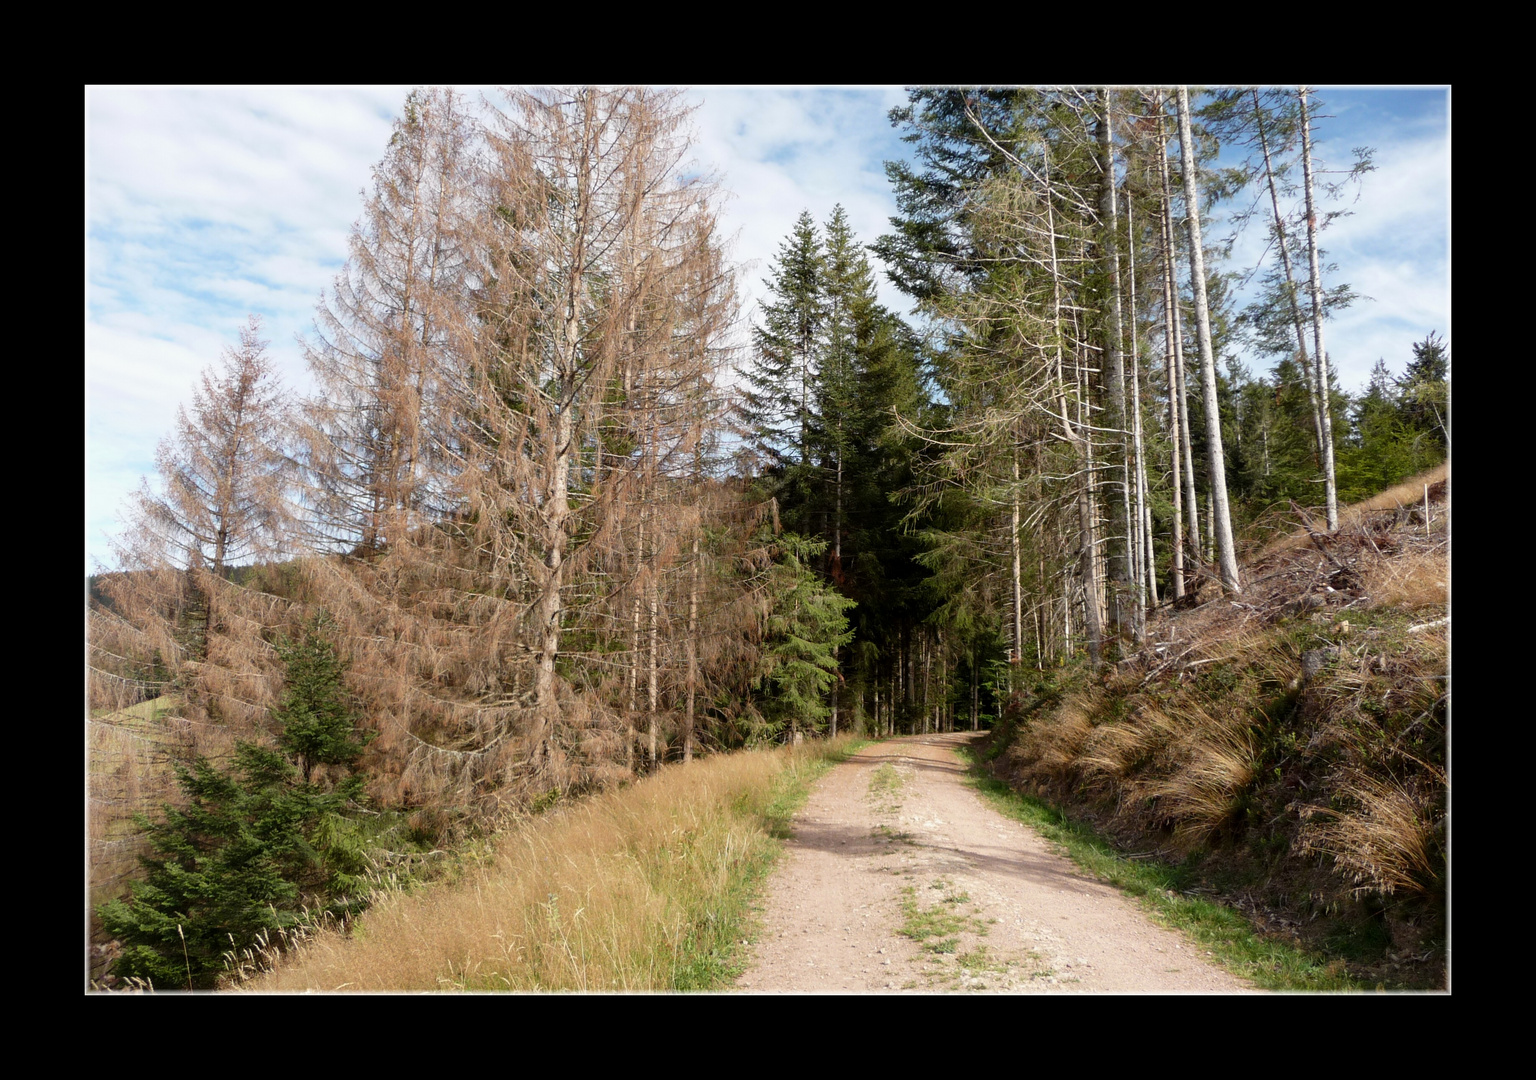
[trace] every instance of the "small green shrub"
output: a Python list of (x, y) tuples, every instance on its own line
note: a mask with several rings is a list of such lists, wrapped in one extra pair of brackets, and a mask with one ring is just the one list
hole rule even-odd
[[(329, 626), (322, 615), (309, 623), (297, 641), (285, 639), (277, 647), (287, 666), (287, 687), (274, 717), (279, 723), (279, 751), (244, 742), (237, 744), (233, 766), (223, 769), (202, 756), (174, 768), (186, 806), (164, 806), (162, 820), (136, 819), (153, 853), (141, 859), (147, 877), (133, 885), (129, 898), (107, 901), (98, 910), (105, 931), (125, 944), (113, 974), (164, 988), (207, 989), (226, 968), (226, 955), (267, 946), (310, 919), (351, 915), (363, 906), (373, 862), (368, 853), (380, 843), (375, 825), (353, 820), (349, 810), (362, 801), (362, 779), (348, 768), (361, 751), (341, 681), (342, 667), (326, 635)], [(327, 783), (314, 782), (314, 768), (321, 764), (346, 771)]]

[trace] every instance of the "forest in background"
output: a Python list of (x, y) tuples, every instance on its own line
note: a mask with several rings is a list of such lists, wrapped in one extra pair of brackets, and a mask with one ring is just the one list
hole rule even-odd
[[(89, 582), (90, 709), (101, 718), (157, 701), (162, 740), (115, 738), (121, 783), (92, 775), (93, 880), (125, 879), (148, 842), (114, 826), (172, 792), (146, 784), (145, 761), (182, 762), (181, 799), (249, 823), (277, 805), (303, 870), (268, 857), (281, 830), (252, 840), (273, 913), (355, 893), (357, 875), (562, 796), (623, 781), (673, 759), (823, 731), (880, 734), (988, 726), (1039, 677), (1066, 665), (1108, 666), (1145, 643), (1149, 611), (1242, 592), (1237, 565), (1307, 507), (1336, 529), (1337, 510), (1446, 458), (1449, 346), (1428, 328), (1397, 376), (1383, 359), (1362, 395), (1339, 390), (1327, 366), (1325, 316), (1355, 298), (1318, 245), (1332, 211), (1311, 172), (1307, 94), (1239, 89), (1189, 98), (1176, 90), (915, 90), (892, 118), (914, 147), (916, 164), (889, 166), (901, 216), (866, 246), (840, 212), (790, 223), (745, 351), (732, 349), (739, 314), (709, 182), (685, 173), (684, 111), (673, 93), (583, 90), (517, 92), (483, 115), (446, 90), (418, 91), (407, 101), (306, 350), (316, 392), (301, 399), (275, 381), (255, 318), (195, 390), (138, 495), (113, 568)], [(1264, 267), (1226, 267), (1199, 220), (1257, 190), (1246, 224), (1272, 238)], [(876, 302), (871, 251), (920, 311), (910, 322)], [(187, 858), (196, 822), (152, 851), (162, 868)], [(1258, 302), (1236, 309), (1233, 282), (1254, 273), (1266, 283)], [(231, 811), (241, 797), (264, 790), (297, 799)], [(1240, 167), (1212, 165), (1221, 146), (1243, 148)], [(119, 937), (143, 911), (110, 909)]]

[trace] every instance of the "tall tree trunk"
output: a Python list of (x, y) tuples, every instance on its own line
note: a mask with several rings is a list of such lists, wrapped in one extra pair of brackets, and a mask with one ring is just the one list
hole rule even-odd
[[(1251, 90), (1254, 105), (1254, 115), (1264, 163), (1267, 184), (1270, 195), (1277, 242), (1285, 277), (1285, 289), (1297, 342), (1297, 355), (1304, 377), (1308, 382), (1313, 414), (1315, 443), (1319, 468), (1322, 462), (1323, 430), (1322, 413), (1312, 364), (1308, 356), (1301, 310), (1288, 245), (1283, 216), (1280, 209), (1276, 182), (1257, 89)], [(1267, 426), (1265, 430), (1266, 472), (1267, 476)]]
[(1194, 289), (1207, 434), (1209, 479), (1222, 584), (1230, 593), (1237, 594), (1241, 589), (1231, 528), (1226, 483), (1215, 366), (1212, 348), (1200, 228), (1198, 197), (1187, 88), (1180, 86), (1178, 93), (1181, 147), (1192, 259), (1192, 276)]
[(1074, 651), (1072, 614), (1073, 606), (1073, 578), (1071, 570), (1067, 569), (1062, 573), (1063, 585), (1063, 654), (1070, 659)]
[(698, 619), (699, 526), (695, 525), (691, 551), (688, 630), (686, 642), (687, 669), (686, 706), (684, 734), (684, 762), (690, 762), (693, 755), (695, 716), (695, 702), (698, 679), (697, 645)]
[(925, 630), (921, 635), (919, 641), (923, 659), (922, 663), (923, 671), (921, 709), (923, 716), (923, 734), (929, 733), (929, 710), (928, 705), (930, 694), (930, 682), (932, 654), (928, 641), (928, 635)]
[(1010, 693), (1014, 688), (1015, 669), (1022, 660), (1022, 610), (1021, 549), (1020, 531), (1021, 527), (1021, 507), (1020, 474), (1017, 442), (1015, 441), (1012, 457), (1012, 471), (1013, 479), (1010, 532), (1012, 563), (1011, 569), (1012, 603), (1011, 635), (1012, 641), (1009, 671), (1009, 683)]
[(1165, 368), (1167, 394), (1173, 514), (1170, 542), (1171, 552), (1171, 574), (1174, 600), (1180, 600), (1185, 596), (1183, 526), (1183, 479), (1181, 453), (1181, 427), (1179, 419), (1176, 349), (1177, 344), (1176, 287), (1171, 239), (1167, 226), (1172, 214), (1164, 214), (1163, 257)]
[[(1083, 427), (1081, 417), (1078, 437), (1081, 441), (1082, 453), (1082, 467), (1079, 473), (1078, 503), (1080, 542), (1080, 561), (1083, 577), (1085, 628), (1090, 664), (1096, 670), (1102, 662), (1102, 646), (1103, 632), (1100, 601), (1100, 585), (1097, 554), (1097, 535), (1093, 494), (1093, 478), (1094, 466), (1091, 434)], [(1082, 365), (1080, 354), (1077, 364), (1080, 374)]]
[(842, 580), (841, 561), (841, 535), (843, 519), (843, 490), (844, 456), (842, 446), (841, 418), (838, 419), (839, 431), (836, 466), (835, 521), (833, 554), (834, 578), (840, 585)]
[(1205, 561), (1210, 564), (1215, 558), (1215, 552), (1214, 517), (1211, 492), (1207, 492), (1206, 536)]
[(1106, 551), (1109, 574), (1109, 624), (1117, 633), (1126, 619), (1127, 596), (1131, 579), (1129, 512), (1130, 474), (1124, 384), (1125, 375), (1122, 348), (1122, 304), (1118, 242), (1118, 201), (1114, 169), (1111, 107), (1108, 88), (1098, 89), (1097, 141), (1100, 173), (1100, 247), (1110, 291), (1105, 336), (1106, 369), (1103, 376), (1108, 402), (1107, 426), (1113, 429), (1118, 461), (1124, 465), (1119, 499), (1109, 498), (1110, 514)]
[(1316, 230), (1317, 223), (1311, 154), (1310, 123), (1307, 104), (1307, 89), (1301, 88), (1298, 93), (1303, 147), (1304, 178), (1306, 195), (1308, 248), (1310, 265), (1316, 383), (1315, 392), (1321, 415), (1321, 444), (1326, 494), (1327, 527), (1331, 533), (1338, 529), (1338, 512), (1332, 435), (1329, 366), (1323, 339), (1323, 312)]
[[(1100, 628), (1098, 624), (1094, 559), (1096, 554), (1090, 493), (1092, 482), (1091, 452), (1084, 431), (1075, 431), (1066, 393), (1062, 347), (1064, 336), (1061, 293), (1062, 289), (1050, 180), (1050, 166), (1047, 160), (1045, 172), (1046, 189), (1047, 229), (1050, 237), (1055, 365), (1057, 403), (1065, 440), (1076, 450), (1077, 464), (1076, 471), (1079, 533), (1079, 558), (1084, 572), (1090, 662), (1096, 668), (1100, 661)], [(1075, 382), (1081, 383), (1081, 363), (1075, 351)]]
[(1134, 240), (1134, 199), (1128, 198), (1129, 321), (1131, 328), (1131, 390), (1128, 404), (1132, 412), (1131, 426), (1135, 499), (1133, 536), (1135, 592), (1134, 624), (1135, 641), (1138, 646), (1144, 645), (1146, 637), (1147, 588), (1150, 584), (1155, 605), (1155, 584), (1149, 571), (1152, 561), (1152, 538), (1147, 515), (1147, 494), (1139, 374), (1139, 338), (1135, 307), (1137, 297)]
[(647, 578), (648, 608), (648, 751), (649, 767), (653, 770), (657, 767), (659, 698), (658, 671), (658, 655), (659, 637), (658, 616), (659, 612), (657, 570), (653, 553), (652, 565)]
[[(540, 767), (547, 763), (559, 717), (558, 705), (555, 695), (555, 662), (561, 637), (562, 589), (564, 582), (563, 558), (566, 540), (565, 521), (569, 514), (568, 490), (576, 378), (568, 374), (560, 379), (561, 408), (557, 422), (556, 440), (557, 448), (544, 503), (548, 509), (544, 541), (545, 556), (541, 567), (540, 595), (537, 608), (541, 640), (535, 679), (535, 691), (538, 716), (532, 736), (532, 763)], [(575, 318), (569, 324), (567, 339), (574, 351), (575, 339)]]
[(1037, 670), (1043, 671), (1047, 653), (1054, 659), (1053, 645), (1050, 639), (1051, 622), (1048, 610), (1050, 590), (1045, 564), (1045, 552), (1042, 544), (1038, 554), (1038, 567), (1039, 573), (1037, 581), (1036, 602), (1033, 608), (1035, 616), (1037, 639)]
[(973, 643), (971, 651), (971, 728), (973, 732), (979, 730), (979, 693), (980, 675), (977, 665), (977, 652)]
[[(1188, 544), (1178, 552), (1198, 564), (1200, 547), (1199, 519), (1188, 407), (1188, 394), (1182, 332), (1182, 308), (1177, 277), (1176, 241), (1170, 173), (1165, 152), (1158, 156), (1164, 207), (1168, 270), (1170, 278), (1174, 369), (1177, 386), (1178, 425), (1184, 474), (1180, 487), (1184, 496), (1182, 517), (1187, 527)], [(1162, 98), (1160, 93), (1157, 97), (1158, 110), (1159, 145), (1165, 145), (1162, 134), (1163, 115)]]
[(831, 717), (830, 738), (836, 738), (838, 729), (839, 711), (839, 692), (837, 679), (835, 679), (832, 686), (831, 693)]
[(642, 486), (639, 519), (635, 552), (635, 576), (631, 610), (631, 633), (628, 696), (626, 715), (626, 768), (633, 775), (635, 771), (635, 752), (637, 737), (635, 721), (639, 703), (638, 696), (639, 678), (643, 654), (641, 646), (641, 621), (644, 585), (646, 529), (649, 502)]

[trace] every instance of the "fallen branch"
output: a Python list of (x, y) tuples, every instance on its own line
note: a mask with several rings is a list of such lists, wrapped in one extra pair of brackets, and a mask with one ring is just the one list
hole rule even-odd
[(1144, 686), (1156, 676), (1178, 662), (1199, 647), (1199, 643), (1197, 642), (1181, 653), (1150, 670), (1140, 685)]
[(1412, 633), (1426, 630), (1441, 626), (1449, 623), (1449, 616), (1435, 620), (1409, 627), (1408, 632)]

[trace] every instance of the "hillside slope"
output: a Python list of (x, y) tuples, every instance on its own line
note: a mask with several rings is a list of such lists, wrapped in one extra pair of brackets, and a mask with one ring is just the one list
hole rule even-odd
[(1336, 534), (1305, 526), (1268, 545), (1243, 566), (1243, 594), (1227, 599), (1208, 587), (1206, 602), (1187, 610), (1160, 609), (1150, 621), (1146, 647), (1125, 646), (1121, 660), (1095, 679), (1078, 667), (1042, 674), (1032, 689), (1014, 698), (988, 752), (997, 775), (1096, 824), (1125, 850), (1181, 865), (1186, 891), (1219, 895), (1248, 914), (1257, 927), (1315, 949), (1366, 984), (1430, 989), (1447, 985), (1447, 726), (1449, 699), (1449, 490), (1444, 466), (1345, 511)]

